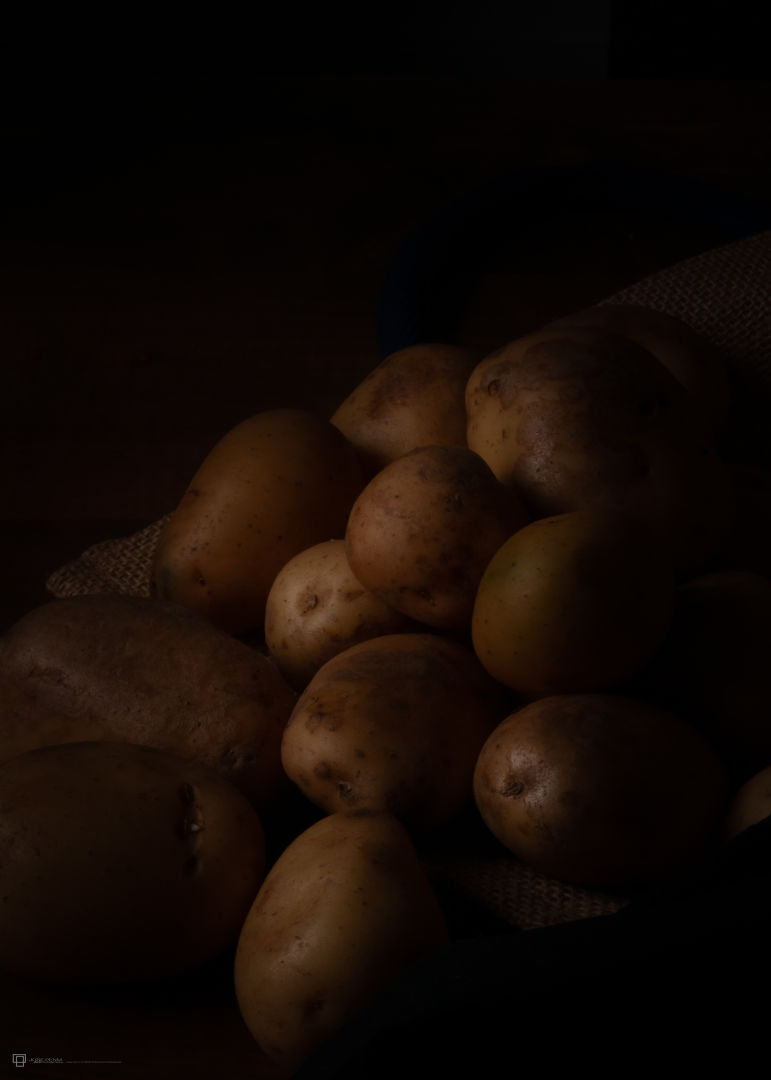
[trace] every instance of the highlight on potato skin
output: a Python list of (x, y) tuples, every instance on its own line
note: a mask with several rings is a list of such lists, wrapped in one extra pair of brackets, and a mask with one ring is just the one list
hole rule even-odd
[(236, 951), (234, 975), (235, 991), (243, 1020), (266, 1054), (292, 1074), (317, 1047), (338, 1031), (384, 985), (420, 955), (445, 943), (447, 935), (446, 921), (405, 828), (388, 813), (355, 812), (328, 815), (299, 835), (285, 850), (269, 872), (243, 924)]
[(352, 508), (345, 533), (346, 551), (353, 573), (369, 589), (389, 605), (417, 621), (441, 630), (465, 630), (469, 625), (477, 587), (488, 562), (503, 541), (531, 519), (519, 495), (499, 482), (480, 456), (465, 447), (424, 446), (405, 455), (383, 468), (361, 492)]
[(716, 751), (696, 729), (668, 711), (617, 694), (552, 695), (524, 706), (505, 719), (489, 737), (479, 756), (474, 777), (475, 800), (484, 821), (501, 843), (520, 859), (547, 876), (578, 885), (621, 890), (652, 879), (692, 857), (714, 839), (726, 809), (731, 788), (727, 772)]
[(238, 633), (264, 626), (266, 597), (278, 572), (289, 559), (311, 545), (344, 534), (348, 513), (365, 480), (354, 448), (331, 423), (301, 409), (277, 409), (261, 412), (237, 425), (216, 444), (198, 469), (180, 503), (163, 529), (154, 557), (152, 576), (156, 595), (191, 607), (228, 633)]

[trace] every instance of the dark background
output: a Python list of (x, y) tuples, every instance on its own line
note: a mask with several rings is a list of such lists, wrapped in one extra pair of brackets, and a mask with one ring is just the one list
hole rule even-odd
[[(1, 50), (0, 291), (0, 477), (0, 557), (3, 567), (0, 630), (44, 598), (46, 576), (92, 543), (130, 533), (172, 509), (204, 455), (224, 432), (249, 414), (277, 405), (308, 407), (327, 415), (378, 361), (377, 302), (387, 271), (403, 242), (446, 201), (508, 173), (534, 166), (621, 164), (715, 185), (730, 195), (771, 200), (770, 98), (759, 9), (745, 4), (702, 4), (697, 18), (671, 4), (543, 4), (533, 7), (446, 3), (442, 17), (403, 4), (296, 7), (235, 17), (182, 11), (173, 24), (137, 7), (85, 18), (36, 12), (34, 25), (5, 26)], [(561, 208), (514, 206), (522, 221), (464, 307), (457, 338), (481, 353), (558, 315), (602, 299), (647, 274), (714, 245), (719, 233), (709, 225), (608, 208), (548, 227)], [(142, 1066), (166, 1077), (183, 1058), (186, 1075), (211, 1075), (227, 1044), (226, 1076), (253, 1075), (249, 1037), (217, 985), (182, 987), (175, 998), (72, 995), (4, 985), (4, 1014), (30, 1054), (127, 1058)]]

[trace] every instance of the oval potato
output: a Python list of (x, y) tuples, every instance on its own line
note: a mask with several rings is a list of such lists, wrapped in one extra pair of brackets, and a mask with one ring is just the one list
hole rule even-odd
[(478, 365), (467, 384), (468, 445), (488, 463), (498, 479), (518, 490), (534, 517), (546, 517), (575, 510), (598, 509), (624, 513), (641, 522), (672, 549), (678, 571), (694, 572), (715, 557), (728, 539), (735, 512), (733, 485), (703, 420), (684, 387), (652, 354), (636, 343), (609, 331), (571, 326), (532, 333), (497, 350)]
[(296, 555), (279, 572), (269, 592), (266, 606), (265, 639), (271, 654), (287, 681), (297, 689), (303, 689), (320, 667), (335, 655), (360, 642), (374, 637), (416, 629), (416, 624), (407, 616), (389, 606), (385, 601), (363, 586), (353, 573), (348, 560), (343, 539), (335, 539), (316, 545)]
[(479, 756), (474, 778), (475, 800), (485, 823), (504, 846), (540, 873), (565, 881), (592, 887), (621, 887), (644, 881), (671, 868), (701, 849), (712, 837), (725, 810), (730, 786), (717, 753), (695, 729), (673, 714), (619, 695), (554, 695), (526, 705), (503, 721), (487, 740)]
[(675, 585), (671, 564), (650, 536), (622, 516), (589, 509), (540, 519), (527, 525), (508, 539), (490, 560), (477, 591), (471, 625), (473, 646), (481, 663), (495, 679), (529, 699), (560, 693), (608, 690), (645, 667), (665, 639), (672, 615)]
[(235, 962), (235, 991), (244, 1021), (266, 1054), (292, 1072), (320, 1045), (340, 1028), (385, 984), (421, 953), (445, 943), (447, 933), (444, 918), (405, 829), (389, 814), (335, 814), (318, 821), (294, 840), (273, 866), (247, 915), (238, 943)]
[(104, 594), (60, 599), (44, 604), (23, 616), (0, 640), (0, 761), (39, 746), (96, 739), (124, 741), (152, 746), (211, 766), (239, 788), (261, 809), (271, 804), (288, 785), (279, 759), (283, 727), (297, 699), (272, 662), (256, 650), (215, 628), (207, 619), (178, 604), (146, 598)]
[(290, 558), (313, 544), (344, 534), (349, 511), (365, 480), (354, 448), (332, 424), (302, 410), (278, 409), (262, 412), (242, 422), (224, 436), (202, 463), (180, 503), (163, 530), (154, 556), (153, 581), (157, 597), (180, 602), (206, 616), (221, 629), (233, 634), (264, 626), (266, 597), (277, 574)]
[(359, 450), (368, 478), (390, 462), (419, 447), (430, 445), (466, 446), (465, 386), (476, 362), (471, 353), (457, 346), (438, 344), (416, 344), (397, 351), (385, 358), (341, 404), (330, 420)]
[(460, 630), (469, 626), (476, 590), (487, 563), (505, 539), (529, 521), (529, 514), (515, 492), (501, 484), (478, 455), (463, 447), (428, 446), (410, 452), (383, 468), (363, 490), (352, 507), (345, 535), (346, 551), (352, 570), (361, 583), (392, 607), (416, 620), (439, 629)]
[(324, 664), (302, 693), (284, 731), (281, 756), (287, 775), (312, 802), (328, 813), (360, 809), (389, 811), (415, 831), (428, 831), (449, 820), (471, 801), (471, 782), (476, 757), (485, 739), (505, 711), (501, 690), (485, 672), (469, 648), (437, 635), (412, 633), (382, 636), (352, 647)]
[(153, 749), (116, 742), (90, 742), (48, 747), (30, 751), (0, 765), (0, 894), (3, 904), (0, 925), (0, 971), (17, 976), (68, 983), (112, 983), (175, 976), (198, 967), (234, 945), (264, 873), (264, 839), (260, 820), (244, 796), (211, 769)]

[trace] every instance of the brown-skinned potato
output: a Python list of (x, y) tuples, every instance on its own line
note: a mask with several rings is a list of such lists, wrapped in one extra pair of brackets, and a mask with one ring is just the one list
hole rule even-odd
[(466, 445), (465, 386), (477, 359), (467, 350), (456, 346), (428, 343), (409, 346), (386, 357), (340, 405), (330, 420), (357, 447), (369, 478), (390, 462), (419, 447), (429, 445)]
[(708, 564), (727, 541), (735, 511), (732, 483), (705, 422), (685, 388), (650, 352), (631, 340), (605, 330), (570, 326), (560, 329), (544, 329), (505, 345), (478, 364), (467, 385), (468, 445), (488, 462), (495, 475), (520, 493), (535, 518), (581, 509), (597, 508), (621, 512), (640, 521), (671, 548), (678, 571), (691, 573)]
[(276, 409), (256, 414), (229, 431), (207, 455), (174, 513), (163, 529), (154, 557), (153, 582), (157, 597), (183, 603), (209, 618), (217, 627), (234, 634), (264, 626), (266, 596), (279, 570), (294, 555), (316, 543), (344, 534), (348, 513), (365, 480), (355, 449), (331, 423), (301, 409)]
[(419, 955), (446, 942), (445, 920), (406, 831), (391, 815), (380, 813), (337, 813), (321, 819), (296, 838), (274, 864), (243, 924), (235, 958), (235, 991), (245, 1023), (266, 1054), (292, 1074), (314, 1049), (340, 1029), (378, 990)]
[(355, 644), (373, 637), (418, 629), (415, 622), (364, 587), (354, 575), (347, 558), (344, 539), (334, 539), (318, 544), (300, 553), (288, 562), (278, 574), (269, 593), (266, 607), (265, 638), (269, 650), (287, 681), (298, 690), (303, 689), (321, 666), (334, 656)]
[(624, 696), (587, 694), (551, 696), (526, 705), (504, 720), (484, 744), (474, 774), (475, 801), (485, 822), (502, 844), (533, 868), (550, 877), (590, 887), (622, 888), (650, 879), (697, 853), (714, 835), (726, 807), (730, 789), (726, 771), (715, 750), (695, 729), (673, 714)]
[(280, 761), (280, 740), (296, 697), (269, 658), (214, 627), (207, 619), (180, 605), (158, 600), (107, 594), (55, 600), (29, 612), (0, 639), (0, 686), (10, 687), (0, 703), (0, 761), (35, 747), (91, 739), (116, 740), (144, 744), (204, 763), (221, 773), (261, 808), (271, 804), (287, 786)]
[(0, 971), (22, 977), (68, 983), (112, 983), (176, 976), (207, 963), (234, 944), (264, 873), (264, 838), (260, 819), (242, 794), (210, 768), (154, 749), (118, 742), (82, 742), (34, 749), (0, 765), (0, 893), (4, 902), (0, 926)]
[(351, 511), (345, 537), (348, 560), (357, 579), (389, 605), (420, 622), (444, 630), (463, 630), (469, 626), (475, 593), (487, 563), (502, 543), (530, 519), (517, 493), (499, 482), (480, 456), (463, 447), (428, 446), (410, 452), (382, 469), (361, 492)]
[(282, 760), (288, 776), (312, 802), (327, 812), (364, 809), (389, 811), (416, 832), (427, 832), (448, 821), (471, 801), (471, 777), (480, 746), (506, 709), (503, 691), (486, 673), (468, 647), (438, 635), (410, 633), (381, 636), (359, 644), (336, 656), (319, 670), (299, 699), (283, 733)]

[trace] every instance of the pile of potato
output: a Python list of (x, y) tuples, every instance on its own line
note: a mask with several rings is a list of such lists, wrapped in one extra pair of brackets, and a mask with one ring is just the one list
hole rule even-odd
[[(419, 856), (434, 835), (475, 802), (480, 820), (511, 854), (544, 874), (585, 886), (633, 890), (771, 813), (771, 701), (764, 667), (771, 639), (771, 579), (756, 529), (768, 524), (771, 487), (764, 471), (732, 459), (730, 382), (720, 359), (688, 326), (646, 308), (613, 304), (559, 320), (480, 359), (454, 346), (418, 345), (388, 356), (327, 420), (294, 408), (257, 413), (226, 434), (205, 459), (163, 532), (154, 558), (152, 599), (102, 595), (50, 602), (21, 619), (0, 643), (3, 708), (0, 736), (0, 971), (48, 980), (105, 982), (178, 974), (235, 947), (235, 991), (244, 1020), (266, 1053), (290, 1073), (412, 958), (447, 941), (448, 927)], [(306, 800), (318, 819), (297, 834), (269, 833), (289, 791)]]

